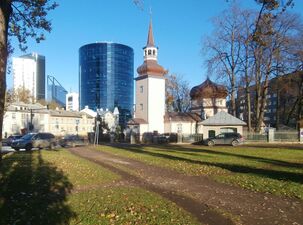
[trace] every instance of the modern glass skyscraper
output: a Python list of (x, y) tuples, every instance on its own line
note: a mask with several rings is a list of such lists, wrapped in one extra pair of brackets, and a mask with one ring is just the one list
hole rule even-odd
[(131, 117), (131, 113), (133, 109), (133, 98), (134, 92), (133, 88), (134, 70), (134, 54), (133, 49), (128, 46), (120, 44), (107, 42), (102, 42), (100, 43), (95, 43), (82, 46), (79, 50), (79, 81), (80, 103), (80, 110), (85, 108), (87, 106), (94, 110), (102, 108), (113, 111), (114, 107), (118, 107), (120, 114), (120, 123), (123, 124)]
[(54, 101), (60, 105), (61, 106), (65, 107), (66, 105), (66, 96), (68, 92), (66, 90), (59, 82), (55, 77), (48, 75), (47, 78), (47, 99), (49, 102)]

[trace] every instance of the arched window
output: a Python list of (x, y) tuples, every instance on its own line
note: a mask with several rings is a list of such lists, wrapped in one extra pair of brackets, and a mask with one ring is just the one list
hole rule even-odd
[(153, 52), (154, 57), (156, 54), (154, 49)]
[(145, 49), (144, 54), (145, 57), (147, 55), (147, 51)]
[(148, 55), (151, 55), (151, 50), (148, 50)]

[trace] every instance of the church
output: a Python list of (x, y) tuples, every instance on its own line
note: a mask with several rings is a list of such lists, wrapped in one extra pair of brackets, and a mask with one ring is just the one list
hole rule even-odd
[(201, 84), (192, 88), (190, 92), (191, 102), (190, 112), (185, 113), (173, 112), (166, 112), (165, 101), (165, 76), (168, 72), (162, 66), (158, 64), (158, 48), (155, 44), (153, 34), (152, 22), (150, 21), (146, 46), (143, 49), (144, 61), (142, 65), (137, 68), (138, 75), (135, 79), (135, 92), (136, 100), (134, 116), (128, 123), (128, 133), (136, 134), (141, 141), (145, 134), (162, 134), (167, 133), (190, 134), (202, 134), (204, 139), (217, 135), (224, 132), (232, 132), (243, 133), (243, 127), (247, 123), (227, 113), (226, 98), (228, 94), (226, 88), (213, 82), (208, 78)]

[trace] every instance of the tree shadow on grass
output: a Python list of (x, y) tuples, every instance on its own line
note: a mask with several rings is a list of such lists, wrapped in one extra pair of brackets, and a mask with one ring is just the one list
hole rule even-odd
[(238, 173), (249, 174), (253, 174), (258, 176), (263, 177), (279, 180), (295, 182), (301, 184), (303, 183), (303, 174), (294, 172), (283, 171), (271, 170), (272, 169), (257, 168), (244, 165), (237, 165), (237, 161), (233, 164), (222, 163), (216, 162), (205, 162), (198, 160), (191, 159), (185, 158), (178, 156), (171, 155), (164, 152), (151, 152), (144, 150), (143, 146), (121, 145), (118, 147), (134, 153), (144, 154), (156, 157), (160, 157), (165, 159), (182, 161), (194, 164), (200, 165), (213, 166), (228, 170), (232, 172)]
[(68, 224), (71, 218), (76, 216), (67, 203), (67, 196), (70, 192), (72, 188), (72, 185), (64, 174), (54, 166), (43, 160), (40, 151), (38, 152), (20, 152), (6, 157), (0, 166), (0, 224), (11, 225), (9, 224), (20, 225), (28, 224), (33, 225), (39, 225)]
[(268, 163), (273, 165), (286, 167), (299, 168), (303, 168), (303, 163), (288, 162), (286, 161), (274, 159), (260, 157), (247, 155), (237, 154), (233, 152), (224, 152), (206, 149), (204, 148), (197, 149), (197, 148), (186, 148), (179, 146), (174, 146), (173, 148), (168, 146), (165, 146), (161, 148), (171, 152), (175, 152), (186, 153), (190, 152), (199, 153), (205, 153), (209, 154), (227, 156), (236, 157), (249, 160), (253, 160), (257, 162), (261, 162)]

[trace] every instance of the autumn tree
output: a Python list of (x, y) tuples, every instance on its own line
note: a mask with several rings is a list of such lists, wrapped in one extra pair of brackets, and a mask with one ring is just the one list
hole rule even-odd
[(4, 112), (5, 101), (6, 83), (6, 73), (7, 61), (9, 53), (11, 49), (9, 43), (9, 37), (16, 37), (19, 43), (20, 50), (26, 50), (27, 46), (27, 38), (29, 37), (35, 39), (38, 43), (46, 38), (45, 37), (44, 32), (51, 32), (51, 22), (47, 19), (47, 15), (49, 11), (54, 9), (58, 6), (57, 3), (51, 0), (1, 0), (0, 3), (0, 149), (1, 151), (2, 135), (2, 128)]
[(186, 112), (189, 110), (190, 106), (190, 90), (188, 82), (184, 80), (182, 76), (174, 74), (171, 74), (166, 76), (166, 103), (167, 111), (180, 112)]

